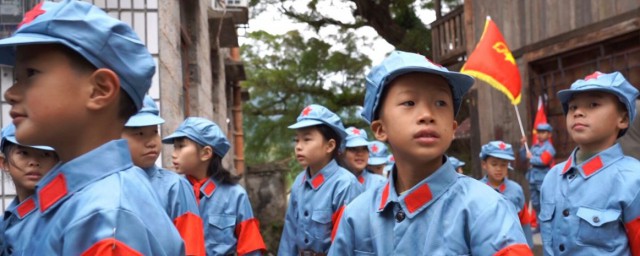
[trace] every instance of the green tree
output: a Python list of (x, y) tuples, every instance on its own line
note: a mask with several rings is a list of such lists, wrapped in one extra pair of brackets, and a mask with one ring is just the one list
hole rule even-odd
[(242, 85), (249, 90), (252, 99), (244, 104), (244, 119), (247, 162), (251, 164), (289, 159), (293, 152), (293, 132), (286, 127), (293, 124), (302, 109), (312, 103), (321, 104), (338, 113), (343, 119), (344, 124), (363, 127), (367, 124), (357, 116), (358, 106), (362, 105), (364, 89), (363, 76), (366, 67), (371, 65), (370, 59), (357, 51), (356, 43), (359, 39), (351, 32), (343, 31), (327, 39), (345, 46), (339, 50), (332, 50), (332, 43), (313, 37), (306, 39), (297, 31), (292, 31), (282, 35), (272, 35), (263, 31), (247, 34), (252, 43), (244, 44), (241, 50), (249, 78)]

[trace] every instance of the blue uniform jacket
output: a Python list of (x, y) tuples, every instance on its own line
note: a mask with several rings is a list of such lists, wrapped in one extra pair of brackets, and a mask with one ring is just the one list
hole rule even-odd
[(27, 255), (98, 255), (102, 253), (110, 253), (124, 255), (183, 255), (185, 251), (183, 242), (178, 232), (161, 205), (143, 170), (133, 165), (126, 140), (116, 140), (107, 143), (81, 156), (55, 167), (43, 177), (36, 187), (36, 200), (39, 204), (40, 216), (34, 233), (27, 246)]
[(532, 255), (514, 209), (507, 200), (487, 186), (474, 179), (457, 173), (447, 160), (437, 171), (401, 195), (397, 194), (394, 185), (395, 167), (387, 184), (374, 190), (366, 191), (346, 207), (342, 219), (329, 255), (487, 255)]
[(154, 166), (144, 169), (148, 177), (152, 187), (155, 191), (161, 205), (175, 225), (185, 243), (186, 255), (205, 255), (203, 222), (199, 215), (199, 211), (191, 184), (183, 177), (174, 172)]
[(384, 176), (376, 174), (370, 172), (365, 169), (361, 173), (357, 178), (358, 182), (363, 186), (364, 191), (376, 188), (385, 184), (387, 180)]
[(576, 148), (568, 160), (553, 167), (542, 184), (541, 197), (541, 211), (539, 215), (541, 231), (545, 255), (640, 255), (640, 162), (633, 157), (624, 156), (620, 144), (616, 144), (579, 164), (575, 162)]
[(285, 218), (285, 225), (281, 238), (278, 253), (280, 255), (299, 255), (301, 250), (309, 250), (320, 253), (326, 253), (329, 249), (332, 238), (345, 205), (350, 202), (364, 190), (353, 174), (338, 165), (334, 159), (311, 178), (308, 171), (301, 172), (296, 178), (292, 186), (288, 207)]
[(517, 183), (507, 178), (505, 178), (503, 182), (500, 186), (496, 187), (492, 187), (489, 183), (488, 179), (485, 175), (480, 181), (488, 185), (495, 190), (501, 194), (509, 201), (513, 204), (517, 213), (524, 233), (528, 244), (531, 249), (534, 245), (533, 243), (531, 227), (531, 217), (527, 205), (522, 187)]
[(199, 203), (199, 208), (204, 224), (206, 249), (207, 255), (227, 255), (237, 253), (239, 255), (261, 255), (266, 249), (264, 242), (259, 230), (259, 224), (258, 220), (254, 218), (250, 202), (247, 194), (244, 188), (237, 184), (222, 184), (210, 178), (200, 187), (201, 195)]
[[(554, 159), (556, 152), (551, 142), (547, 140), (547, 141), (539, 143), (533, 145), (530, 149), (532, 156), (529, 160), (530, 168), (530, 173), (528, 173), (528, 179), (529, 183), (541, 183), (544, 179), (547, 172), (554, 164)], [(526, 159), (526, 150), (523, 148), (520, 149), (520, 154), (523, 159)]]
[(37, 203), (34, 198), (30, 196), (18, 204), (18, 198), (16, 197), (10, 204), (5, 211), (2, 224), (2, 238), (3, 242), (2, 255), (22, 255), (27, 243), (33, 236), (39, 213), (37, 207)]

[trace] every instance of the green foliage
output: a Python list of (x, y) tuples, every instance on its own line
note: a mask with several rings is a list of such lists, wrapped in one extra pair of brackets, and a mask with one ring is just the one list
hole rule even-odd
[(286, 128), (295, 122), (298, 115), (305, 106), (313, 103), (323, 105), (336, 112), (342, 117), (346, 125), (357, 125), (362, 127), (366, 125), (362, 119), (356, 117), (357, 107), (363, 102), (365, 68), (371, 65), (370, 59), (357, 51), (356, 42), (361, 39), (350, 32), (343, 31), (328, 39), (341, 44), (345, 48), (338, 50), (332, 48), (334, 44), (314, 37), (305, 38), (297, 31), (291, 31), (283, 35), (272, 35), (263, 31), (249, 33), (248, 37), (251, 42), (243, 45), (241, 50), (248, 78), (242, 85), (249, 90), (252, 99), (244, 104), (244, 118), (246, 162), (252, 164), (292, 159), (294, 147), (293, 140), (294, 132)]

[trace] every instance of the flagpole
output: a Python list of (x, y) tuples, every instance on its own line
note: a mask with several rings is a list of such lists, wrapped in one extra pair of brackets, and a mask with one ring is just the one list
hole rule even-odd
[[(513, 105), (516, 113), (520, 129), (523, 138), (524, 136), (525, 138), (525, 134), (523, 126), (520, 115), (519, 111), (517, 107), (517, 105)], [(525, 139), (525, 143), (524, 141), (526, 152), (528, 153), (530, 152), (529, 149), (527, 141)]]

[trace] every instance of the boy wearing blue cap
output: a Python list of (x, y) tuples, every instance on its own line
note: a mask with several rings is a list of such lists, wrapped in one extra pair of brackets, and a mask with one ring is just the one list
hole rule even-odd
[(389, 155), (388, 149), (385, 143), (380, 141), (371, 141), (368, 147), (369, 151), (369, 157), (367, 169), (371, 171), (372, 173), (384, 176), (384, 169), (387, 164)]
[(345, 130), (347, 134), (345, 146), (346, 148), (343, 159), (346, 168), (355, 175), (359, 183), (363, 185), (363, 189), (367, 190), (378, 186), (386, 181), (386, 179), (379, 175), (375, 175), (366, 169), (369, 159), (369, 149), (368, 147), (370, 143), (367, 140), (366, 130), (353, 127), (350, 127)]
[(134, 164), (144, 170), (148, 177), (150, 182), (167, 214), (173, 221), (185, 244), (186, 255), (205, 255), (204, 244), (203, 222), (199, 215), (199, 210), (191, 186), (187, 180), (174, 172), (160, 168), (154, 164), (159, 156), (162, 144), (158, 130), (158, 126), (166, 121), (159, 116), (159, 109), (151, 96), (145, 95), (142, 109), (128, 120), (121, 137), (127, 140)]
[(464, 172), (464, 170), (462, 168), (466, 163), (452, 156), (449, 156), (448, 159), (451, 163), (451, 164), (458, 173), (463, 174)]
[(480, 181), (488, 185), (503, 196), (512, 203), (516, 210), (529, 247), (533, 249), (533, 243), (530, 224), (530, 217), (522, 187), (517, 183), (508, 179), (508, 170), (512, 170), (510, 162), (515, 160), (514, 153), (511, 144), (504, 143), (503, 141), (492, 141), (482, 146), (480, 156), (482, 169), (487, 173)]
[(254, 217), (248, 196), (244, 188), (237, 183), (238, 179), (222, 166), (222, 159), (230, 147), (229, 141), (218, 125), (208, 119), (197, 117), (189, 117), (170, 135), (164, 138), (161, 142), (173, 145), (172, 161), (177, 172), (184, 174), (192, 184), (196, 201), (199, 206), (200, 215), (204, 221), (205, 242), (207, 255), (232, 255), (236, 253), (240, 255), (261, 255), (267, 249), (259, 230), (259, 221)]
[(82, 1), (69, 1), (55, 2), (43, 1), (25, 14), (25, 18), (11, 37), (0, 40), (0, 64), (15, 65), (16, 83), (5, 92), (5, 98), (12, 106), (10, 114), (16, 127), (16, 140), (29, 145), (46, 145), (55, 148), (61, 162), (42, 178), (36, 187), (34, 198), (40, 212), (36, 225), (37, 230), (27, 244), (25, 255), (137, 254), (150, 255), (184, 255), (184, 245), (177, 230), (158, 202), (155, 193), (143, 171), (133, 165), (126, 140), (119, 140), (126, 120), (141, 108), (144, 94), (148, 91), (155, 68), (154, 60), (129, 25), (111, 17), (97, 7)]
[(640, 171), (640, 162), (634, 158), (625, 156), (616, 140), (626, 132), (636, 113), (635, 100), (640, 93), (619, 72), (605, 73), (596, 72), (573, 83), (569, 89), (559, 91), (557, 95), (561, 102), (566, 118), (567, 130), (577, 146), (566, 161), (553, 167), (545, 178), (541, 190), (541, 210), (538, 216), (545, 255), (640, 255)]
[(28, 146), (19, 144), (15, 137), (15, 126), (10, 124), (2, 130), (2, 138), (0, 142), (0, 149), (3, 153), (0, 157), (0, 167), (10, 175), (15, 186), (17, 197), (6, 207), (2, 221), (2, 233), (0, 233), (0, 241), (3, 241), (1, 255), (21, 255), (34, 232), (38, 217), (37, 204), (33, 196), (36, 184), (59, 160), (53, 148), (45, 146)]
[(295, 130), (295, 153), (297, 161), (306, 168), (296, 178), (291, 188), (291, 192), (278, 252), (279, 255), (325, 255), (328, 251), (335, 234), (344, 206), (351, 201), (362, 192), (362, 187), (351, 173), (338, 165), (336, 160), (347, 136), (339, 116), (323, 106), (314, 104), (304, 108), (298, 117), (296, 123), (287, 127)]
[(382, 176), (386, 178), (388, 178), (388, 176), (391, 170), (392, 170), (395, 163), (395, 159), (393, 155), (394, 154), (389, 154), (387, 158), (386, 164), (384, 167)]
[(385, 186), (365, 192), (346, 207), (335, 239), (329, 255), (358, 255), (362, 253), (379, 255), (531, 255), (516, 214), (509, 202), (490, 188), (476, 180), (457, 173), (444, 154), (453, 139), (453, 132), (457, 126), (454, 117), (460, 106), (463, 96), (475, 81), (469, 76), (448, 70), (432, 63), (423, 55), (397, 51), (391, 53), (380, 65), (373, 67), (366, 79), (366, 93), (363, 115), (371, 124), (372, 131), (378, 140), (388, 142), (393, 151), (396, 162)]
[(554, 158), (556, 152), (550, 140), (552, 128), (548, 123), (539, 123), (536, 127), (537, 138), (538, 142), (532, 145), (528, 153), (524, 147), (526, 140), (525, 136), (521, 140), (520, 156), (529, 160), (530, 167), (526, 175), (526, 177), (529, 183), (530, 197), (531, 204), (537, 214), (540, 212), (540, 189), (543, 181), (547, 173), (554, 164), (555, 166)]

